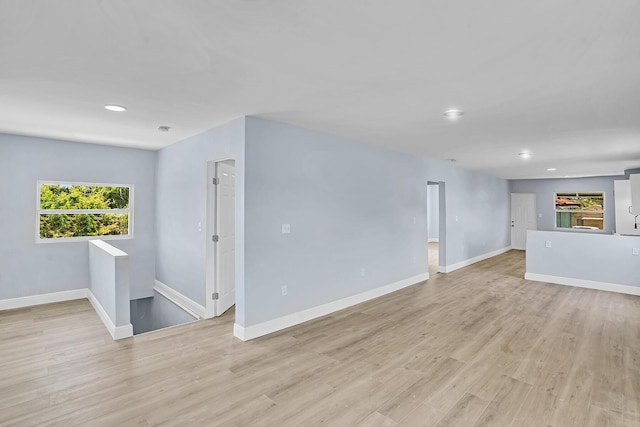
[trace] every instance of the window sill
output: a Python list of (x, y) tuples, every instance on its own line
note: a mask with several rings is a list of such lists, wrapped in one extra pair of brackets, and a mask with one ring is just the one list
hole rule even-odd
[(36, 238), (36, 244), (64, 243), (85, 242), (93, 240), (101, 240), (105, 241), (114, 240), (130, 240), (135, 237), (131, 235), (121, 236), (106, 235), (108, 236), (85, 236), (79, 237), (57, 238), (52, 238), (46, 239)]

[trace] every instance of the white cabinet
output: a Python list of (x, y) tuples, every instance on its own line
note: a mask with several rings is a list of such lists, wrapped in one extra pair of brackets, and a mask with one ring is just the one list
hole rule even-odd
[(640, 174), (631, 174), (630, 177), (631, 193), (631, 197), (632, 213), (635, 215), (640, 215)]
[[(619, 181), (614, 181), (615, 205), (615, 230), (617, 234), (634, 235), (640, 235), (640, 228), (639, 228), (635, 228), (635, 214), (631, 213), (632, 200), (631, 189), (631, 184), (629, 180), (623, 180)], [(640, 227), (640, 216), (638, 219)]]

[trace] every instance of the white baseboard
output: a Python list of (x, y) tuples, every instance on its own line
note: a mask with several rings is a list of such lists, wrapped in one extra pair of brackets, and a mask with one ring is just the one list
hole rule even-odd
[(439, 238), (428, 238), (428, 241), (429, 243), (434, 242), (439, 242)]
[(384, 286), (305, 310), (287, 315), (255, 325), (244, 327), (234, 323), (234, 336), (244, 341), (246, 341), (296, 325), (349, 307), (396, 291), (401, 289), (424, 281), (429, 279), (429, 273), (423, 273), (418, 275)]
[(557, 284), (585, 288), (633, 295), (640, 296), (640, 287), (603, 282), (557, 276), (547, 275), (527, 272), (525, 275), (525, 279), (535, 281)]
[(205, 307), (204, 307), (176, 290), (157, 280), (155, 280), (154, 290), (155, 290), (195, 317), (200, 319), (205, 318)]
[(116, 327), (100, 303), (91, 291), (87, 288), (87, 297), (94, 308), (99, 317), (111, 335), (114, 340), (117, 340), (134, 336), (133, 335), (133, 328), (131, 323), (121, 326)]
[(470, 265), (504, 253), (512, 249), (511, 246), (507, 246), (498, 250), (480, 255), (454, 264), (442, 267), (441, 265), (438, 270), (443, 273), (448, 273)]
[(0, 300), (0, 311), (39, 305), (87, 298), (88, 289), (84, 288), (82, 289), (78, 289), (66, 291), (44, 294)]

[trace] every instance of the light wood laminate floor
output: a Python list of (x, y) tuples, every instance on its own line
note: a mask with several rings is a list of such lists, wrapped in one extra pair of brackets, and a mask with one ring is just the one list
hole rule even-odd
[(640, 297), (524, 281), (524, 253), (513, 251), (448, 274), (438, 274), (427, 282), (275, 334), (244, 343), (232, 337), (233, 314), (113, 342), (88, 302), (78, 301), (0, 312), (0, 425), (70, 425), (111, 426), (133, 425), (306, 426), (430, 426), (434, 425), (555, 426), (640, 426)]
[(439, 261), (439, 242), (429, 242), (428, 245), (428, 271), (431, 277), (438, 273)]

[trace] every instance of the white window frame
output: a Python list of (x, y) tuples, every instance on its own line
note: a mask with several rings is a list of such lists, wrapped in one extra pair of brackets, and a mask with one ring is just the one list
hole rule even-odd
[[(134, 185), (130, 184), (102, 183), (65, 181), (43, 180), (37, 180), (36, 197), (35, 239), (37, 244), (57, 243), (68, 242), (81, 242), (93, 240), (125, 240), (134, 238)], [(70, 210), (48, 209), (40, 209), (40, 203), (41, 187), (48, 184), (57, 185), (84, 186), (123, 187), (129, 188), (129, 209), (74, 209)], [(50, 238), (40, 238), (40, 214), (128, 214), (128, 235), (85, 236)]]
[[(608, 203), (606, 191), (597, 191), (558, 191), (554, 192), (553, 204), (554, 220), (554, 229), (560, 231), (595, 233), (605, 233), (606, 207)], [(602, 195), (604, 205), (602, 211), (584, 210), (560, 210), (556, 209), (556, 200), (558, 194), (573, 194), (577, 195), (582, 194), (594, 194), (601, 193)], [(586, 229), (558, 227), (557, 222), (557, 212), (588, 213), (593, 212), (598, 213), (602, 213), (602, 217), (603, 229)]]

